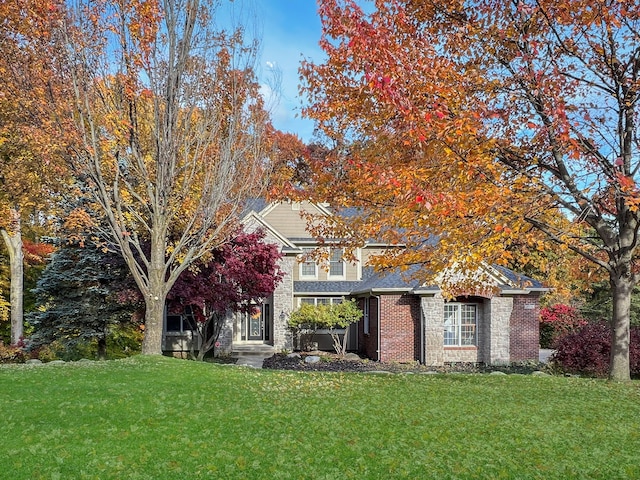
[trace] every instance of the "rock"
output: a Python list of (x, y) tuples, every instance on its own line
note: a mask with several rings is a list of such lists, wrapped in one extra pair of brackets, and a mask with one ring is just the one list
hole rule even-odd
[(375, 374), (381, 374), (383, 375), (390, 374), (388, 375), (393, 374), (392, 372), (383, 370), (375, 370), (371, 371), (367, 371), (362, 373)]
[(28, 364), (35, 365), (44, 363), (41, 360), (37, 359), (29, 359), (28, 361), (27, 359), (25, 363)]
[(437, 375), (441, 372), (433, 371), (426, 371), (424, 372), (420, 372), (420, 374), (427, 375)]
[(494, 371), (490, 373), (490, 375), (501, 376), (506, 376), (507, 374), (501, 371)]
[(94, 361), (86, 358), (82, 358), (77, 361), (79, 363), (83, 363), (92, 362)]
[(533, 376), (551, 376), (547, 373), (542, 371), (535, 371), (530, 374)]
[(350, 352), (345, 354), (344, 357), (345, 360), (356, 361), (360, 361), (361, 359), (361, 358), (358, 354)]
[(285, 356), (288, 358), (294, 358), (298, 359), (301, 358), (301, 355), (297, 353), (291, 353)]
[(312, 355), (308, 355), (310, 356), (306, 356), (304, 361), (308, 364), (312, 364), (319, 363), (320, 361), (320, 356)]
[(61, 360), (54, 360), (46, 363), (49, 365), (61, 365), (66, 363), (65, 361)]

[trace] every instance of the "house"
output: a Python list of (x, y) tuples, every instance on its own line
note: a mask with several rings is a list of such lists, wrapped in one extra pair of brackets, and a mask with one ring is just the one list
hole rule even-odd
[[(265, 241), (278, 245), (282, 254), (281, 267), (286, 275), (273, 294), (260, 305), (259, 314), (230, 316), (220, 337), (218, 351), (230, 352), (242, 349), (263, 347), (276, 351), (304, 348), (307, 341), (317, 342), (320, 349), (332, 350), (329, 336), (318, 330), (312, 339), (295, 338), (287, 325), (288, 315), (302, 304), (332, 304), (346, 298), (355, 299), (364, 313), (363, 320), (351, 326), (348, 349), (379, 361), (415, 362), (436, 366), (451, 362), (467, 362), (497, 364), (538, 358), (539, 335), (538, 330), (539, 298), (547, 289), (540, 283), (504, 268), (486, 266), (486, 272), (495, 293), (487, 296), (469, 296), (446, 301), (437, 287), (424, 285), (397, 272), (377, 274), (365, 266), (371, 256), (381, 253), (386, 246), (371, 242), (355, 252), (356, 262), (350, 263), (342, 260), (342, 249), (329, 247), (324, 264), (308, 259), (304, 254), (320, 246), (308, 233), (306, 221), (300, 216), (302, 211), (322, 216), (334, 214), (326, 206), (308, 203), (255, 201), (243, 220), (246, 230), (263, 229), (266, 233)], [(166, 320), (165, 349), (176, 351), (184, 348), (189, 332), (184, 330), (187, 322), (174, 315)]]

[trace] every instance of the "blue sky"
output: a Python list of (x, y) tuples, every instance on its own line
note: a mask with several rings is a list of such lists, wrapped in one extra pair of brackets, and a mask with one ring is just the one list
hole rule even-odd
[[(298, 69), (301, 59), (306, 58), (317, 62), (325, 58), (318, 44), (321, 33), (321, 24), (317, 12), (317, 0), (255, 0), (260, 30), (262, 30), (262, 57), (260, 63), (263, 77), (267, 77), (270, 66), (274, 66), (281, 72), (281, 97), (276, 105), (272, 107), (272, 117), (275, 127), (280, 130), (296, 134), (304, 141), (310, 141), (313, 131), (313, 122), (300, 118), (301, 100), (298, 95)], [(269, 91), (266, 85), (263, 90)]]

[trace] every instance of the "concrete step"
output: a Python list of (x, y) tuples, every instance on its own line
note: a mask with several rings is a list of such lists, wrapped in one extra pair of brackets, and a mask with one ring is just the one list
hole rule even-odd
[(233, 344), (231, 350), (231, 357), (239, 358), (247, 356), (252, 357), (259, 357), (266, 358), (271, 356), (275, 353), (275, 349), (273, 346), (264, 344)]

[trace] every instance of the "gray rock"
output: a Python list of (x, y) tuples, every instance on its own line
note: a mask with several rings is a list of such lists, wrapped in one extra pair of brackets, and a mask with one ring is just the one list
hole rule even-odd
[(420, 374), (425, 375), (437, 375), (440, 373), (436, 371), (426, 371), (424, 372), (420, 372)]
[(287, 358), (301, 358), (301, 355), (297, 353), (291, 353), (287, 355)]
[(305, 357), (305, 363), (312, 364), (314, 364), (320, 362), (320, 356), (312, 355), (308, 355), (310, 356)]
[(358, 354), (351, 352), (350, 353), (346, 353), (344, 357), (345, 360), (358, 361), (362, 360), (361, 359), (361, 358)]
[(61, 365), (66, 363), (65, 361), (61, 360), (54, 360), (49, 362), (46, 364), (53, 365)]
[(389, 371), (379, 370), (376, 370), (372, 371), (368, 371), (363, 373), (374, 374), (390, 375), (393, 374), (393, 373)]
[(491, 375), (502, 376), (506, 376), (507, 374), (503, 372), (499, 371), (494, 371), (489, 374)]
[(530, 374), (533, 376), (543, 376), (547, 377), (550, 376), (548, 373), (540, 371), (535, 371)]
[(38, 364), (42, 364), (43, 362), (41, 360), (37, 359), (29, 359), (24, 363), (33, 365)]

